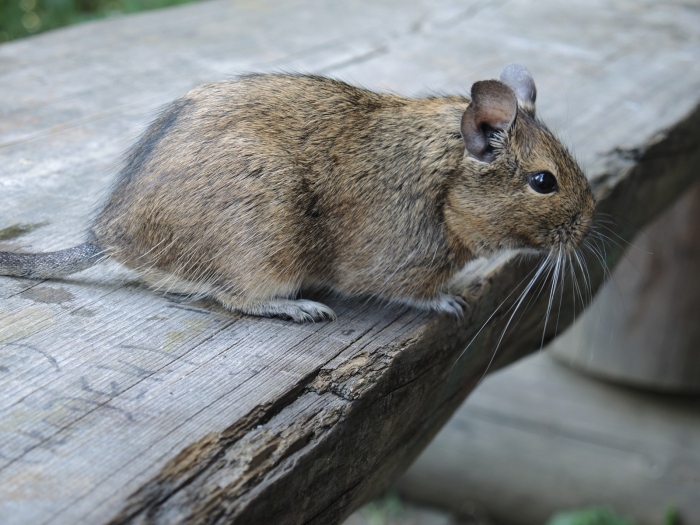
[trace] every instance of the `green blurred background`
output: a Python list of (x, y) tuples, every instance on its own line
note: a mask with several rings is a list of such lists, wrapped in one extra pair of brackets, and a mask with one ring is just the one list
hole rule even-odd
[(68, 25), (90, 20), (129, 13), (188, 3), (195, 0), (0, 0), (0, 43)]

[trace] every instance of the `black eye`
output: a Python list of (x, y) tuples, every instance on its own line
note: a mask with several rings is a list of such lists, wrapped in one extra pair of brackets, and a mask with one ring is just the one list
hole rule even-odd
[(556, 178), (553, 174), (547, 171), (542, 171), (533, 174), (528, 177), (528, 182), (532, 189), (541, 194), (548, 194), (557, 190), (558, 186)]

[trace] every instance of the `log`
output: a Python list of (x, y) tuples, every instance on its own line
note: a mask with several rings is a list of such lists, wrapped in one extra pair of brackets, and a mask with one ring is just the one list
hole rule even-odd
[(669, 509), (675, 509), (681, 524), (700, 524), (700, 398), (687, 396), (672, 396), (633, 389), (602, 381), (560, 364), (548, 350), (528, 357), (486, 378), (438, 434), (398, 483), (400, 494), (410, 500), (460, 513), (488, 515), (494, 522), (516, 525), (545, 524), (553, 514), (566, 510), (586, 508), (594, 505), (608, 507), (638, 525), (660, 525)]
[[(569, 323), (580, 306), (565, 289), (558, 319), (543, 330), (547, 293), (534, 297), (496, 353), (496, 347), (518, 287), (539, 261), (507, 254), (472, 265), (453, 285), (470, 303), (465, 322), (365, 301), (324, 298), (340, 316), (338, 322), (299, 326), (233, 315), (209, 303), (191, 303), (145, 290), (129, 272), (112, 265), (99, 266), (58, 282), (0, 278), (0, 523), (283, 523), (334, 524), (397, 479), (487, 372), (493, 371), (537, 349)], [(466, 92), (474, 80), (497, 76), (505, 62), (525, 62), (538, 82), (538, 112), (554, 128), (565, 129), (595, 187), (601, 211), (627, 217), (617, 233), (628, 238), (678, 197), (695, 178), (700, 152), (698, 12), (682, 3), (573, 2), (564, 9), (552, 0), (532, 4), (523, 0), (425, 2), (421, 0), (335, 3), (271, 0), (238, 3), (215, 1), (87, 24), (0, 46), (1, 249), (47, 250), (76, 245), (92, 211), (109, 186), (119, 154), (163, 104), (197, 84), (242, 71), (297, 70), (329, 75), (369, 87), (412, 95), (431, 92)], [(604, 272), (594, 265), (588, 282), (593, 291), (601, 284)], [(612, 267), (621, 254), (608, 250), (606, 263)]]

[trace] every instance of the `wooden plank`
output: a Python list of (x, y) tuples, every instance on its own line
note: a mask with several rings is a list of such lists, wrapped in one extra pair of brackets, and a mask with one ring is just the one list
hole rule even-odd
[(521, 525), (544, 522), (557, 511), (594, 505), (610, 506), (640, 525), (655, 525), (661, 522), (668, 508), (676, 508), (684, 523), (700, 523), (700, 422), (697, 417), (700, 407), (698, 399), (647, 393), (604, 383), (577, 373), (553, 361), (547, 351), (528, 358), (490, 377), (475, 391), (401, 480), (399, 486), (404, 494), (413, 499), (454, 510), (471, 505), (482, 509), (494, 520)]
[[(339, 315), (337, 323), (303, 326), (231, 315), (210, 303), (187, 303), (148, 291), (126, 270), (106, 264), (60, 281), (42, 282), (0, 278), (0, 497), (0, 523), (191, 522), (334, 524), (397, 477), (421, 450), (488, 369), (492, 371), (539, 347), (546, 296), (538, 298), (491, 362), (515, 288), (535, 265), (506, 256), (474, 265), (457, 283), (472, 308), (465, 323), (361, 300), (326, 299)], [(216, 1), (77, 26), (0, 46), (1, 226), (41, 225), (20, 237), (2, 240), (2, 249), (50, 250), (77, 243), (93, 209), (108, 189), (117, 157), (159, 106), (197, 84), (246, 70), (292, 69), (328, 74), (373, 88), (415, 94), (429, 91), (465, 93), (474, 80), (496, 76), (505, 62), (526, 62), (538, 82), (540, 113), (556, 127), (566, 129), (598, 189), (602, 211), (624, 213), (623, 235), (629, 235), (680, 194), (696, 175), (700, 119), (695, 108), (700, 85), (697, 31), (698, 13), (680, 2), (573, 2), (563, 11), (550, 2), (398, 1), (335, 3), (271, 0), (235, 3)], [(458, 362), (462, 349), (500, 304), (499, 314)], [(565, 292), (559, 329), (572, 318), (572, 293)], [(598, 287), (603, 271), (593, 271), (592, 287)], [(620, 254), (608, 253), (611, 266)]]

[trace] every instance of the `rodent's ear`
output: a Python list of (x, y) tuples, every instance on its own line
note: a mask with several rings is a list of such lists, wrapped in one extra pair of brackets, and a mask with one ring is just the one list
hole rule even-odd
[(489, 141), (496, 132), (507, 132), (517, 116), (517, 98), (511, 89), (500, 81), (491, 80), (477, 82), (472, 86), (471, 95), (472, 101), (462, 116), (461, 125), (461, 131), (467, 152), (480, 161), (490, 163), (494, 161), (496, 157), (493, 147)]
[(534, 80), (531, 74), (527, 68), (520, 64), (514, 63), (506, 66), (503, 70), (500, 76), (501, 81), (513, 90), (522, 109), (534, 117), (535, 115), (535, 105), (537, 92)]

